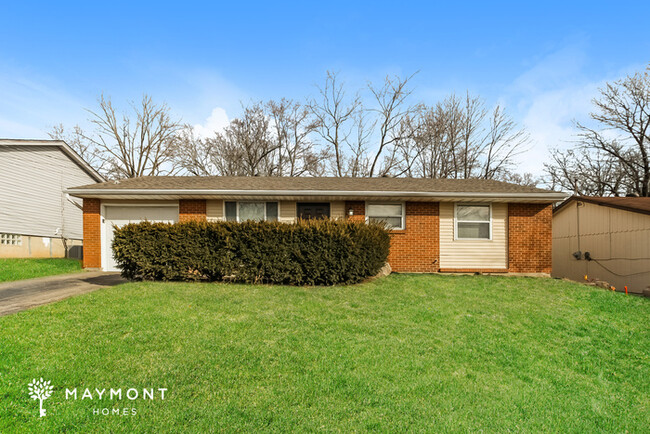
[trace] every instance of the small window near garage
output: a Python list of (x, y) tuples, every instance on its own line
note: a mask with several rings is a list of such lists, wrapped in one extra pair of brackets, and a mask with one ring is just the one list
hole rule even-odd
[(404, 206), (400, 203), (373, 203), (367, 205), (366, 209), (367, 221), (372, 221), (385, 222), (390, 229), (404, 229)]
[(225, 202), (225, 215), (227, 221), (237, 221), (241, 222), (250, 220), (253, 221), (278, 221), (278, 202), (266, 202), (244, 201), (241, 202)]
[(486, 240), (491, 239), (491, 205), (456, 204), (456, 214), (455, 218), (456, 224), (456, 239), (463, 239)]
[(17, 234), (9, 234), (3, 233), (1, 234), (0, 235), (0, 245), (8, 245), (21, 246), (22, 244), (22, 236)]

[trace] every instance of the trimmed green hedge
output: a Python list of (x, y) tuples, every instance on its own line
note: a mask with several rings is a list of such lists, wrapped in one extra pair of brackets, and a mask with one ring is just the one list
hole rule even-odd
[(229, 281), (247, 283), (268, 283), (298, 285), (327, 285), (357, 283), (378, 273), (387, 260), (390, 242), (389, 233), (382, 224), (357, 222), (342, 220), (311, 220), (288, 224), (276, 222), (189, 222), (172, 224), (143, 222), (116, 228), (112, 246), (115, 258), (125, 278), (136, 280), (182, 280)]

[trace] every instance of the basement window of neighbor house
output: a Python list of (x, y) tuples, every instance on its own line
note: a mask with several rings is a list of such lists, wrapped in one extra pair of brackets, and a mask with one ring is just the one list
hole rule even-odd
[(404, 206), (400, 203), (368, 203), (366, 209), (367, 221), (382, 221), (386, 223), (390, 229), (404, 229)]
[(10, 245), (21, 246), (22, 244), (22, 237), (21, 235), (13, 234), (9, 234), (4, 233), (0, 234), (0, 245)]
[(278, 202), (248, 201), (243, 201), (241, 202), (225, 202), (225, 215), (227, 221), (236, 221), (241, 222), (250, 220), (255, 221), (278, 221)]
[(491, 206), (488, 204), (484, 205), (466, 204), (457, 204), (455, 208), (455, 217), (456, 227), (455, 229), (456, 239), (463, 239), (486, 240), (491, 239)]

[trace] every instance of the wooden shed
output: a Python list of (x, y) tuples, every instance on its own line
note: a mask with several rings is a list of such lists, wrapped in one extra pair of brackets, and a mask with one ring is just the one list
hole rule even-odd
[(622, 292), (627, 285), (629, 292), (650, 295), (650, 198), (628, 197), (591, 197), (573, 196), (554, 209), (553, 217), (552, 276), (567, 278), (583, 282), (585, 278), (605, 280)]

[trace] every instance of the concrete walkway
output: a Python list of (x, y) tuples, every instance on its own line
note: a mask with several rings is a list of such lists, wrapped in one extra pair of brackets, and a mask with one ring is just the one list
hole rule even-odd
[(117, 272), (81, 272), (78, 273), (44, 277), (4, 283), (0, 284), (0, 316), (6, 315), (28, 309), (37, 306), (61, 300), (73, 296), (126, 282)]

